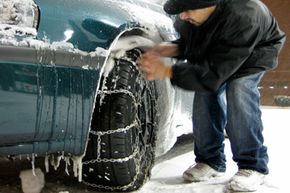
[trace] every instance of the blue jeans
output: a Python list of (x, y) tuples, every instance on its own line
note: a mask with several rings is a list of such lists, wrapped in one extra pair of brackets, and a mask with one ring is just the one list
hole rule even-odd
[(214, 93), (210, 93), (196, 92), (193, 105), (193, 120), (194, 150), (196, 157), (196, 162), (202, 162), (206, 163), (218, 171), (223, 172), (226, 168), (226, 160), (224, 152), (224, 130), (225, 128), (231, 144), (231, 148), (233, 155), (233, 159), (238, 165), (238, 169), (251, 169), (264, 174), (268, 174), (268, 161), (267, 148), (263, 145), (264, 139), (262, 134), (263, 126), (261, 119), (260, 102), (260, 94), (258, 89), (258, 85), (264, 73), (264, 72), (257, 73), (234, 79), (228, 81)]

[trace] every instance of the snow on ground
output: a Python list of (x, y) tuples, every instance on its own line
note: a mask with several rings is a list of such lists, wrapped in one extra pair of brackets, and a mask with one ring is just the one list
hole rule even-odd
[[(150, 181), (146, 183), (144, 187), (135, 193), (163, 193), (167, 192), (176, 193), (218, 193), (227, 192), (226, 185), (231, 176), (234, 175), (237, 170), (236, 164), (231, 160), (232, 156), (230, 149), (230, 145), (228, 140), (225, 141), (226, 147), (225, 151), (227, 156), (227, 171), (225, 177), (207, 182), (199, 183), (185, 183), (181, 177), (184, 170), (186, 170), (190, 165), (194, 163), (194, 156), (193, 151), (183, 154), (177, 156), (157, 164), (153, 169)], [(289, 192), (288, 177), (287, 177), (290, 171), (289, 167), (290, 159), (288, 148), (290, 144), (289, 140), (290, 132), (290, 108), (283, 108), (263, 107), (262, 109), (264, 125), (265, 130), (264, 131), (265, 143), (268, 148), (270, 160), (269, 163), (270, 173), (267, 177), (266, 182), (256, 193), (284, 193)]]
[[(232, 155), (229, 147), (230, 145), (228, 140), (225, 141), (226, 147), (225, 151), (227, 156), (228, 166), (226, 174), (223, 178), (218, 179), (207, 182), (197, 183), (185, 183), (181, 177), (184, 170), (186, 170), (194, 161), (193, 146), (192, 141), (188, 138), (192, 136), (186, 136), (186, 138), (178, 141), (178, 143), (168, 153), (161, 157), (157, 158), (155, 167), (153, 167), (151, 179), (138, 191), (133, 192), (136, 193), (218, 193), (229, 192), (226, 188), (226, 184), (231, 177), (237, 170), (236, 164), (231, 159)], [(265, 144), (268, 146), (270, 160), (269, 165), (270, 173), (267, 177), (266, 182), (256, 193), (285, 193), (289, 192), (290, 185), (288, 183), (289, 179), (288, 175), (290, 171), (288, 166), (290, 162), (290, 156), (288, 148), (290, 144), (289, 136), (290, 132), (290, 108), (264, 107), (262, 109), (265, 131), (264, 129)], [(46, 183), (41, 193), (81, 193), (85, 192), (90, 193), (98, 193), (93, 191), (89, 190), (77, 183), (69, 181), (63, 177), (46, 174), (45, 179)], [(10, 179), (13, 183), (9, 185), (0, 181), (0, 193), (18, 193), (19, 187), (18, 180), (12, 177), (7, 172), (7, 180)], [(3, 167), (1, 171), (2, 174)]]

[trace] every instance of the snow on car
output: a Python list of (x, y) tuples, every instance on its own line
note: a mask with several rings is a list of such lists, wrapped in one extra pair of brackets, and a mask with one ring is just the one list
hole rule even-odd
[(138, 0), (25, 0), (0, 0), (0, 140), (0, 155), (16, 158), (24, 155), (32, 159), (32, 168), (37, 157), (44, 156), (47, 173), (52, 165), (56, 170), (63, 160), (68, 168), (72, 164), (74, 174), (79, 180), (93, 188), (109, 191), (130, 191), (140, 188), (149, 176), (155, 157), (168, 151), (174, 144), (177, 136), (190, 132), (191, 128), (191, 110), (193, 94), (172, 87), (169, 81), (145, 81), (135, 61), (142, 55), (143, 51), (162, 41), (169, 41), (176, 37), (171, 18), (165, 15), (158, 1)]

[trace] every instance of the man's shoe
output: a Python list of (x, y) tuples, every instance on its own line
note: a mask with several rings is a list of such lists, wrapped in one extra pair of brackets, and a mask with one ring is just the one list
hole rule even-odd
[(244, 169), (240, 169), (231, 179), (228, 186), (229, 189), (234, 191), (241, 192), (252, 192), (256, 191), (259, 187), (259, 186), (263, 184), (265, 179), (265, 175), (256, 171), (252, 170)]
[(183, 173), (183, 177), (185, 181), (190, 182), (197, 182), (206, 181), (216, 177), (220, 177), (224, 175), (225, 172), (219, 172), (212, 168), (208, 165), (204, 163), (199, 162), (194, 165), (190, 167)]

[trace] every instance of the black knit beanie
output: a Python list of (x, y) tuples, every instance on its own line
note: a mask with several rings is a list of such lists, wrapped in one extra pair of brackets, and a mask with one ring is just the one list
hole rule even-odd
[(218, 4), (219, 0), (169, 0), (165, 3), (164, 8), (164, 9), (166, 13), (174, 15), (189, 10), (199, 9), (209, 7)]

